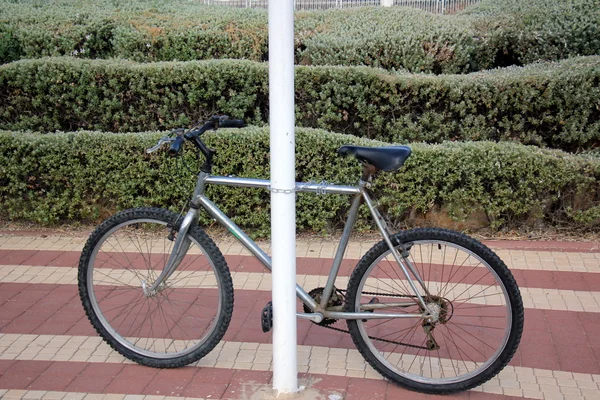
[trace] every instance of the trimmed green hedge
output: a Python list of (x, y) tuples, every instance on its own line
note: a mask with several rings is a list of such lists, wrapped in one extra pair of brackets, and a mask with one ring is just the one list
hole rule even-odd
[[(145, 62), (229, 58), (265, 61), (268, 57), (267, 10), (208, 6), (189, 1), (151, 2), (140, 0), (115, 1), (101, 0), (88, 1), (62, 0), (47, 2), (41, 8), (38, 0), (25, 0), (18, 3), (2, 0), (0, 4), (0, 62), (7, 62), (23, 58), (70, 55), (85, 58), (102, 58), (115, 57)], [(464, 22), (429, 14), (420, 10), (400, 8), (389, 9), (373, 8), (350, 10), (337, 10), (296, 13), (296, 54), (298, 63), (320, 65), (334, 63), (345, 65), (357, 64), (390, 68), (406, 68), (416, 71), (453, 73), (473, 70), (485, 51)], [(490, 66), (488, 57), (481, 63)]]
[[(376, 7), (296, 13), (295, 46), (297, 63), (308, 65), (360, 65), (432, 73), (464, 73), (514, 64), (520, 65), (537, 60), (556, 60), (572, 56), (600, 54), (600, 18), (598, 0), (487, 0), (471, 11), (458, 16), (435, 15), (416, 9), (402, 7), (386, 8)], [(267, 10), (205, 6), (196, 1), (176, 0), (165, 2), (142, 0), (0, 0), (0, 62), (4, 63), (24, 58), (70, 55), (86, 58), (103, 58), (116, 57), (145, 62), (229, 58), (264, 61), (268, 58)]]
[[(322, 65), (367, 66), (439, 74), (466, 73), (494, 67), (495, 51), (471, 28), (469, 19), (447, 16), (434, 15), (418, 9), (399, 7), (392, 8), (368, 7), (312, 13), (298, 22), (296, 37), (297, 47), (296, 53), (297, 63), (303, 65)], [(313, 22), (320, 13), (322, 21)]]
[[(600, 140), (600, 56), (575, 58), (557, 63), (548, 63), (461, 75), (440, 76), (399, 73), (361, 67), (296, 67), (296, 116), (298, 125), (325, 129), (388, 142), (424, 141), (432, 143), (447, 140), (510, 140), (573, 151), (598, 148)], [(0, 128), (9, 130), (68, 131), (81, 129), (119, 132), (169, 129), (187, 125), (216, 113), (222, 113), (260, 125), (266, 122), (268, 114), (268, 72), (266, 64), (243, 61), (223, 60), (140, 64), (123, 61), (79, 60), (68, 57), (20, 61), (0, 66)]]
[(600, 0), (484, 0), (480, 4), (466, 9), (461, 15), (471, 21), (471, 27), (486, 39), (487, 45), (498, 50), (494, 66), (522, 65), (541, 60), (559, 60), (576, 56), (600, 54)]
[[(469, 219), (473, 213), (485, 213), (492, 228), (538, 223), (577, 227), (594, 226), (600, 224), (600, 159), (593, 156), (574, 156), (558, 151), (544, 150), (512, 143), (468, 142), (433, 145), (414, 144), (412, 155), (399, 173), (384, 173), (375, 181), (374, 192), (383, 211), (394, 228), (413, 224), (424, 213), (441, 210), (456, 219)], [(3, 218), (22, 219), (49, 224), (60, 221), (79, 220), (95, 221), (123, 208), (142, 205), (163, 206), (179, 211), (193, 189), (195, 165), (194, 151), (185, 152), (189, 170), (163, 152), (147, 156), (143, 150), (156, 143), (159, 133), (114, 134), (93, 132), (50, 134), (34, 134), (19, 132), (0, 132), (0, 211)], [(340, 145), (352, 143), (378, 147), (384, 143), (316, 130), (298, 128), (296, 138), (297, 180), (354, 184), (360, 175), (360, 166), (354, 159), (340, 159), (335, 152)], [(247, 128), (240, 130), (224, 130), (206, 135), (207, 143), (217, 149), (215, 173), (269, 179), (269, 136), (266, 128)], [(208, 195), (241, 226), (259, 235), (267, 234), (269, 227), (269, 192), (262, 190), (212, 186)], [(298, 194), (298, 230), (323, 231), (341, 227), (349, 204), (347, 196)], [(211, 223), (204, 217), (202, 224)]]

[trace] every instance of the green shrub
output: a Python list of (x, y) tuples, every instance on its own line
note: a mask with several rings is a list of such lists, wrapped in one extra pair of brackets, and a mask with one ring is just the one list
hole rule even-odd
[(498, 51), (494, 65), (498, 66), (513, 65), (522, 65), (541, 60), (558, 60), (576, 56), (600, 54), (600, 0), (484, 0), (479, 4), (464, 11), (461, 16), (469, 19), (472, 27), (480, 36), (485, 38), (488, 46)]
[[(340, 10), (330, 10), (323, 13), (323, 22), (315, 24), (310, 28), (298, 29), (297, 40), (300, 45), (297, 51), (298, 63), (305, 65), (321, 65), (368, 66), (389, 69), (405, 69), (412, 72), (441, 73), (464, 73), (492, 67), (494, 52), (487, 49), (471, 28), (468, 20), (431, 14), (417, 9), (400, 7), (396, 8), (369, 7)], [(308, 14), (306, 19), (311, 22), (314, 18), (314, 14)], [(299, 26), (306, 23), (300, 18)]]
[[(420, 215), (441, 208), (456, 220), (467, 219), (476, 211), (484, 212), (491, 227), (517, 226), (535, 221), (562, 226), (566, 225), (580, 227), (598, 225), (597, 211), (600, 204), (600, 159), (592, 156), (574, 156), (558, 151), (543, 150), (512, 143), (469, 142), (434, 145), (414, 144), (412, 155), (400, 172), (382, 173), (376, 180), (373, 192), (393, 228), (412, 224), (409, 216)], [(164, 151), (148, 156), (143, 150), (155, 144), (160, 133), (115, 134), (92, 132), (45, 134), (2, 132), (0, 138), (0, 214), (3, 218), (22, 219), (49, 224), (60, 221), (79, 220), (95, 221), (123, 208), (143, 205), (168, 207), (179, 212), (193, 189), (196, 160), (192, 150), (186, 152), (187, 168), (167, 157)], [(354, 184), (360, 175), (360, 166), (354, 159), (340, 159), (335, 152), (340, 145), (351, 143), (378, 147), (385, 143), (317, 130), (298, 128), (296, 139), (296, 174), (299, 181), (326, 181), (342, 184)], [(206, 135), (207, 143), (218, 150), (214, 173), (269, 179), (269, 136), (266, 128), (247, 128), (242, 130), (224, 130)], [(264, 236), (269, 230), (269, 191), (211, 186), (208, 195), (242, 227)], [(297, 194), (297, 225), (299, 230), (325, 231), (341, 227), (349, 205), (347, 196), (331, 195)], [(204, 216), (201, 224), (209, 224), (210, 220)]]
[(18, 2), (2, 1), (0, 5), (0, 48), (10, 46), (14, 49), (12, 54), (6, 55), (0, 54), (0, 62), (6, 62), (19, 58), (50, 56), (55, 55), (71, 55), (92, 58), (104, 58), (112, 56), (112, 35), (115, 25), (109, 13), (99, 7), (93, 10), (77, 9), (75, 2), (65, 9), (63, 4), (51, 2), (35, 1)]
[(23, 55), (20, 42), (16, 37), (15, 29), (4, 22), (0, 21), (0, 63), (5, 62), (9, 62), (14, 61), (20, 59)]
[[(549, 63), (462, 75), (438, 76), (390, 72), (362, 67), (296, 67), (296, 117), (298, 125), (325, 129), (388, 142), (423, 141), (433, 143), (448, 140), (515, 140), (523, 143), (575, 151), (597, 148), (600, 142), (600, 57), (582, 57), (555, 63)], [(0, 66), (0, 128), (9, 130), (68, 131), (81, 129), (119, 132), (169, 129), (192, 123), (218, 112), (264, 125), (268, 115), (268, 73), (266, 64), (243, 61), (224, 60), (141, 64), (123, 61), (77, 60), (70, 57), (20, 61)]]
[[(296, 13), (295, 32), (295, 51), (297, 64), (368, 66), (431, 73), (463, 73), (516, 64), (520, 65), (539, 60), (556, 60), (574, 56), (600, 54), (600, 17), (598, 0), (489, 0), (459, 16), (441, 16), (406, 7), (383, 8), (373, 7)], [(0, 0), (0, 64), (23, 58), (71, 55), (84, 58), (104, 58), (115, 57), (144, 62), (230, 58), (264, 61), (268, 58), (267, 10), (204, 6), (200, 1), (173, 0), (168, 2), (140, 0)]]
[[(11, 40), (20, 44), (19, 58), (71, 55), (82, 58), (98, 58), (117, 57), (140, 61), (185, 60), (220, 58), (245, 58), (261, 60), (267, 52), (266, 10), (245, 10), (234, 8), (205, 6), (198, 2), (191, 2), (183, 0), (159, 3), (140, 0), (121, 1), (117, 0), (64, 0), (48, 1), (28, 0), (16, 2), (4, 0), (0, 2), (0, 32), (11, 30), (13, 34)], [(15, 59), (2, 57), (0, 61), (5, 62)]]
[(219, 110), (237, 116), (260, 120), (265, 119), (260, 114), (253, 118), (253, 111), (263, 112), (267, 80), (267, 70), (265, 65), (240, 61), (218, 61), (140, 64), (124, 61), (79, 60), (70, 58), (23, 61), (0, 66), (0, 89), (2, 120), (7, 122), (1, 126), (9, 129), (62, 130), (92, 129), (106, 131), (135, 131), (170, 128), (208, 117)]

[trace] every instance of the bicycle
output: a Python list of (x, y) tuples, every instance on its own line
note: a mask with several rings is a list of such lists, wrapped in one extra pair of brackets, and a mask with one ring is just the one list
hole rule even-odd
[[(507, 266), (485, 245), (461, 233), (439, 228), (420, 228), (392, 233), (368, 194), (373, 177), (380, 171), (397, 171), (411, 154), (409, 146), (394, 146), (378, 148), (343, 146), (337, 152), (343, 156), (353, 156), (363, 164), (363, 174), (357, 186), (304, 182), (296, 183), (296, 191), (323, 194), (335, 193), (354, 196), (326, 285), (307, 292), (297, 284), (296, 292), (305, 309), (296, 315), (322, 326), (348, 332), (365, 360), (384, 377), (406, 388), (427, 393), (450, 393), (469, 389), (488, 381), (507, 365), (517, 349), (523, 330), (524, 311), (519, 289)], [(185, 141), (190, 141), (204, 157), (186, 216), (158, 208), (135, 208), (120, 212), (102, 222), (90, 236), (82, 252), (78, 273), (79, 293), (88, 318), (99, 335), (115, 350), (127, 358), (143, 365), (162, 368), (180, 367), (199, 360), (211, 351), (222, 338), (230, 323), (233, 307), (233, 283), (225, 258), (212, 240), (197, 223), (201, 208), (237, 238), (267, 269), (271, 269), (270, 257), (210, 200), (204, 194), (208, 184), (270, 189), (270, 180), (211, 175), (214, 152), (200, 138), (204, 132), (224, 127), (244, 127), (243, 121), (214, 116), (202, 126), (174, 131), (175, 137), (163, 137), (149, 152), (155, 151), (166, 143), (172, 156), (179, 155)], [(359, 208), (363, 203), (367, 206), (383, 238), (364, 255), (351, 274), (346, 290), (335, 288), (335, 282)], [(270, 330), (270, 308), (266, 306), (262, 316), (263, 330)], [(348, 330), (330, 327), (337, 320), (347, 320)]]

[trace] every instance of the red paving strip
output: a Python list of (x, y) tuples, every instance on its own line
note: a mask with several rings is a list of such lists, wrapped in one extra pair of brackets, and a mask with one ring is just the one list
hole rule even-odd
[[(583, 291), (600, 291), (600, 273), (595, 273), (564, 271), (554, 271), (510, 269), (520, 287)], [(42, 251), (0, 250), (0, 265), (60, 266), (65, 267), (78, 267), (80, 252)], [(297, 274), (328, 276), (333, 259), (317, 258), (299, 258), (297, 264)], [(231, 272), (268, 273), (267, 269), (253, 256), (225, 256)], [(338, 276), (350, 276), (356, 264), (355, 260), (343, 260)], [(469, 267), (461, 267), (461, 273), (453, 275), (452, 282), (474, 283), (478, 278), (473, 276), (471, 281), (463, 281), (463, 277), (473, 270)], [(438, 274), (441, 270), (441, 266), (437, 266)], [(106, 264), (107, 268), (112, 266)]]
[[(203, 367), (187, 367), (176, 369), (154, 369), (137, 365), (103, 364), (78, 362), (16, 361), (11, 363), (0, 362), (0, 388), (5, 389), (110, 394), (178, 396), (237, 400), (250, 397), (256, 385), (270, 385), (272, 381), (272, 372), (240, 370), (231, 370)], [(509, 400), (515, 397), (479, 392), (466, 392), (448, 396), (439, 396), (427, 395), (409, 391), (386, 381), (360, 378), (353, 378), (312, 374), (299, 374), (300, 379), (309, 379), (314, 381), (314, 388), (325, 392), (345, 394), (346, 400), (424, 399)]]
[[(526, 309), (525, 316), (525, 329), (520, 347), (510, 365), (577, 372), (600, 374), (600, 313), (594, 313), (548, 310)], [(0, 304), (0, 332), (7, 333), (57, 335), (74, 335), (97, 336), (84, 313), (76, 289), (75, 285), (33, 285), (13, 283), (0, 284), (0, 293), (13, 295)], [(241, 342), (271, 343), (271, 335), (263, 333), (260, 327), (260, 313), (266, 302), (270, 300), (270, 292), (236, 290), (234, 311), (232, 320), (223, 340)], [(298, 326), (298, 343), (303, 345), (354, 349), (354, 344), (348, 334), (327, 329), (299, 319)], [(346, 329), (346, 324), (342, 321), (337, 323), (336, 327)]]
[(570, 252), (585, 253), (600, 253), (600, 242), (575, 242), (553, 241), (523, 241), (501, 240), (484, 240), (483, 243), (489, 247), (494, 249), (513, 250), (536, 251)]
[(0, 250), (0, 265), (21, 265), (44, 266), (56, 266), (73, 267), (78, 266), (81, 253), (72, 251), (57, 251), (47, 250), (43, 251), (35, 250)]
[(589, 273), (565, 271), (547, 271), (510, 269), (516, 280), (519, 287), (551, 289), (581, 291), (600, 291), (600, 273)]

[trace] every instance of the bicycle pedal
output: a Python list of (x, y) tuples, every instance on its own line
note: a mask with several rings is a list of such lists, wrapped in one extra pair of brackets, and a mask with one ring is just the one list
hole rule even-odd
[(261, 314), (261, 323), (262, 331), (265, 333), (269, 332), (272, 328), (273, 324), (273, 320), (272, 301), (269, 301), (265, 306), (262, 311)]

